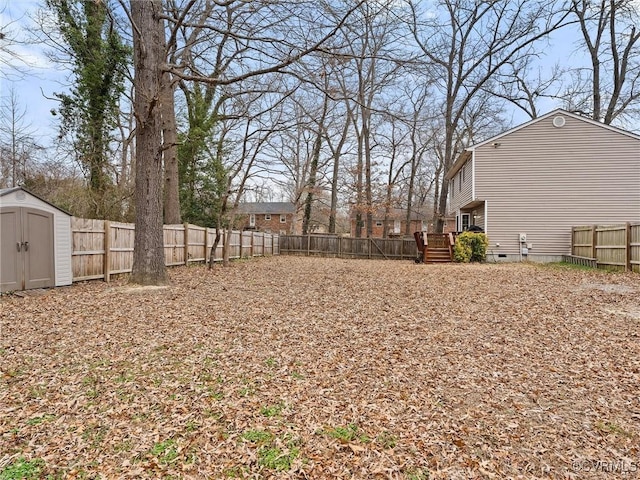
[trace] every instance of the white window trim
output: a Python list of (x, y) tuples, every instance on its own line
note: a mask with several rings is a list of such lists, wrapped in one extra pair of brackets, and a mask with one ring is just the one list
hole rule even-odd
[(265, 221), (270, 221), (271, 219), (271, 214), (265, 214)]
[(286, 223), (287, 219), (286, 220), (286, 215), (282, 214), (280, 216), (280, 223)]
[(255, 214), (250, 214), (249, 219), (249, 226), (251, 227), (255, 227), (256, 225), (256, 218)]
[(472, 150), (471, 164), (472, 170), (471, 174), (472, 190), (472, 200), (475, 201), (476, 199), (476, 192), (475, 171), (475, 150)]
[(485, 200), (484, 205), (484, 232), (487, 233), (488, 233), (489, 229), (488, 228), (488, 201)]

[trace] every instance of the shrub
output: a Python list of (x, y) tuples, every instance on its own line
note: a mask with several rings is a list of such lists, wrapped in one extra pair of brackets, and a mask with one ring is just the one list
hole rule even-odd
[(473, 262), (481, 262), (485, 260), (486, 252), (488, 245), (488, 239), (485, 233), (464, 232), (457, 236), (453, 251), (454, 261), (464, 263)]

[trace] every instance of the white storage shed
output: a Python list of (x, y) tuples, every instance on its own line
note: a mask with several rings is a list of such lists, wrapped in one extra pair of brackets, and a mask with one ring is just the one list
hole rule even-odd
[(68, 285), (72, 284), (72, 273), (71, 214), (53, 205), (21, 187), (0, 189), (0, 292), (14, 291)]

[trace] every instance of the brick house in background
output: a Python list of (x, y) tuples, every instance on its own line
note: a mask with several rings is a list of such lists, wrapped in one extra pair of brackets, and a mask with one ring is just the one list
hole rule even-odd
[(298, 224), (296, 216), (296, 208), (294, 204), (290, 202), (247, 202), (239, 205), (237, 212), (241, 217), (239, 227), (244, 230), (254, 230), (268, 233), (283, 234), (296, 234), (298, 229)]
[[(388, 237), (400, 236), (404, 236), (406, 231), (406, 209), (392, 208), (386, 216), (387, 227), (386, 231)], [(416, 231), (423, 231), (429, 228), (430, 215), (421, 211), (415, 211), (411, 213), (409, 231), (410, 236)], [(385, 209), (378, 209), (373, 215), (372, 237), (383, 237), (385, 232)], [(356, 211), (352, 210), (350, 217), (350, 236), (356, 237)], [(362, 219), (363, 223), (362, 230), (362, 236), (366, 236), (366, 214), (362, 213)]]

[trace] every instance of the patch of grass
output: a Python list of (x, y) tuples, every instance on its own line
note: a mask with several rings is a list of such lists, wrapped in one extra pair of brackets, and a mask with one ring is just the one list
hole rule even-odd
[(426, 480), (430, 479), (430, 475), (428, 469), (423, 469), (418, 468), (414, 469), (410, 469), (405, 472), (405, 476), (406, 480)]
[(248, 386), (242, 387), (239, 391), (238, 393), (240, 397), (245, 397), (253, 395), (255, 393), (255, 389), (253, 386), (249, 385)]
[(291, 376), (295, 379), (299, 380), (304, 379), (304, 376), (298, 372), (297, 371), (293, 371), (291, 374)]
[(185, 426), (185, 430), (188, 432), (193, 432), (199, 429), (200, 425), (196, 422), (192, 420), (191, 420), (187, 422)]
[(245, 474), (249, 472), (248, 471), (247, 467), (239, 466), (232, 466), (234, 467), (229, 467), (224, 469), (223, 471), (223, 475), (228, 478), (245, 478)]
[(151, 455), (152, 455), (158, 458), (158, 462), (162, 465), (166, 465), (174, 461), (178, 456), (177, 445), (175, 440), (171, 439), (166, 440), (155, 444), (150, 451)]
[(394, 448), (397, 444), (397, 440), (395, 436), (388, 432), (383, 432), (376, 437), (375, 442), (379, 445), (386, 449)]
[(363, 443), (367, 443), (370, 442), (370, 438), (364, 433), (359, 431), (358, 425), (354, 424), (350, 424), (346, 427), (332, 427), (324, 432), (331, 437), (336, 439), (344, 443), (353, 442), (357, 440)]
[(44, 462), (40, 459), (27, 460), (23, 457), (19, 457), (14, 461), (0, 470), (0, 480), (36, 480), (41, 478)]
[(44, 397), (47, 391), (46, 386), (42, 385), (38, 385), (31, 387), (29, 390), (29, 394), (30, 398), (36, 399), (40, 399)]
[(256, 444), (267, 443), (271, 442), (273, 438), (273, 433), (263, 430), (246, 430), (241, 436), (241, 438), (249, 442), (256, 443)]
[(224, 397), (224, 393), (219, 391), (214, 391), (213, 389), (209, 388), (208, 391), (210, 396), (216, 400), (222, 400)]
[(108, 427), (99, 425), (95, 425), (93, 426), (89, 426), (82, 434), (82, 439), (89, 443), (91, 447), (95, 449), (100, 447), (108, 431)]
[(274, 358), (270, 357), (265, 362), (266, 365), (270, 368), (276, 368), (278, 365), (278, 363)]
[(272, 417), (280, 415), (283, 409), (284, 409), (284, 404), (282, 403), (278, 403), (280, 404), (265, 406), (261, 407), (260, 412), (263, 416), (268, 417)]
[(35, 426), (45, 422), (53, 419), (56, 418), (56, 414), (45, 414), (45, 415), (38, 417), (34, 417), (26, 421), (27, 425), (31, 426)]
[(118, 453), (131, 451), (133, 448), (133, 442), (130, 440), (126, 440), (117, 444), (113, 447), (114, 451)]
[(284, 471), (290, 469), (294, 460), (299, 456), (300, 452), (299, 448), (294, 447), (286, 451), (274, 446), (266, 446), (258, 449), (258, 464), (266, 468), (278, 471)]
[(592, 267), (584, 265), (580, 265), (562, 261), (560, 262), (555, 262), (536, 264), (541, 267), (553, 268), (560, 269), (580, 270), (589, 271), (595, 271), (596, 269)]
[(624, 437), (629, 437), (633, 436), (632, 433), (626, 430), (620, 426), (614, 423), (606, 422), (602, 422), (600, 421), (595, 424), (596, 428), (604, 433), (611, 434)]
[(113, 380), (118, 383), (127, 383), (133, 380), (134, 380), (135, 376), (132, 373), (128, 372), (122, 372)]

